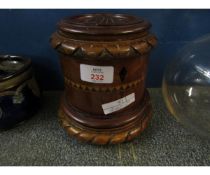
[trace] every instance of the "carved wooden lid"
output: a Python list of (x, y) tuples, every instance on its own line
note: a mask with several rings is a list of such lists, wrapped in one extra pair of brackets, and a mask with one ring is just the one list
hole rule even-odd
[(141, 18), (129, 15), (123, 14), (85, 14), (87, 15), (82, 15), (70, 17), (64, 19), (60, 21), (61, 22), (57, 25), (59, 26), (59, 30), (68, 33), (78, 34), (97, 35), (118, 35), (143, 32), (143, 31), (148, 30), (151, 26), (149, 22)]
[(51, 40), (51, 44), (53, 48), (60, 52), (64, 54), (69, 55), (76, 57), (91, 58), (101, 58), (128, 57), (145, 54), (151, 50), (156, 44), (157, 40), (155, 36), (149, 33), (149, 28), (152, 26), (149, 22), (141, 18), (125, 14), (85, 14), (87, 15), (82, 15), (64, 18), (58, 24), (58, 28), (57, 32), (52, 35)]

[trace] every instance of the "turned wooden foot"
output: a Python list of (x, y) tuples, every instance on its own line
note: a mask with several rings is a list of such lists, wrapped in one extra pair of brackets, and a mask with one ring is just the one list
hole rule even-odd
[[(148, 92), (146, 92), (143, 102), (137, 109), (132, 109), (122, 113), (124, 114), (119, 113), (118, 115), (123, 115), (121, 116), (110, 119), (106, 118), (102, 120), (100, 116), (98, 120), (96, 117), (90, 116), (87, 114), (83, 113), (77, 109), (72, 106), (66, 105), (64, 96), (61, 101), (61, 105), (59, 111), (59, 117), (61, 125), (63, 126), (70, 136), (73, 136), (82, 141), (89, 142), (89, 143), (102, 145), (107, 144), (113, 144), (130, 141), (137, 136), (146, 128), (151, 117), (151, 106)], [(129, 115), (126, 120), (122, 122), (120, 118), (125, 118), (125, 115)]]

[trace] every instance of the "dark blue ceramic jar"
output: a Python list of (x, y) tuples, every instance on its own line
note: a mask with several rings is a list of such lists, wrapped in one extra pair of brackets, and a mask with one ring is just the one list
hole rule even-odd
[(40, 105), (40, 92), (36, 82), (34, 78), (31, 62), (31, 60), (18, 56), (5, 55), (0, 57), (0, 130), (8, 129), (25, 120), (29, 118), (36, 112)]

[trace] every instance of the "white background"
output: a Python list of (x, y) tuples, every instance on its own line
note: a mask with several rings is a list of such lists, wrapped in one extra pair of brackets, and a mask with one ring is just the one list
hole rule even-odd
[[(35, 9), (50, 9), (54, 8), (57, 9), (78, 8), (76, 9), (87, 8), (95, 9), (100, 8), (112, 8), (110, 9), (120, 8), (139, 9), (137, 8), (164, 9), (199, 9), (210, 9), (210, 1), (208, 0), (152, 0), (0, 0), (0, 8), (12, 9), (13, 8), (18, 9), (16, 8), (22, 9), (26, 8)], [(182, 174), (187, 175), (199, 175), (210, 174), (210, 169), (207, 167), (189, 167), (191, 168), (181, 167), (177, 168), (177, 167), (131, 167), (94, 167), (76, 167), (78, 168), (66, 167), (59, 168), (47, 167), (8, 167), (4, 168), (0, 167), (0, 174), (5, 175), (9, 174), (14, 175), (48, 175), (46, 174), (55, 175), (76, 175), (80, 174), (103, 175), (119, 175), (123, 174), (130, 175), (134, 175), (138, 174), (145, 175), (158, 175), (156, 174), (165, 175), (178, 175)]]
[(100, 8), (113, 8), (111, 9), (118, 8), (150, 8), (169, 9), (167, 8), (173, 9), (180, 8), (184, 9), (188, 8), (209, 8), (210, 4), (209, 0), (157, 0), (0, 0), (0, 8), (42, 8), (46, 9), (53, 8), (59, 9), (57, 8), (75, 8), (79, 9), (84, 8), (89, 8), (93, 9)]

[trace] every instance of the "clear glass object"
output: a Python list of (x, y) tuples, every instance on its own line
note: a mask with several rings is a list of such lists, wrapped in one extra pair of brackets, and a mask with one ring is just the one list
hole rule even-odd
[(201, 136), (205, 136), (210, 138), (210, 35), (207, 35), (198, 39), (197, 39), (184, 47), (177, 55), (167, 67), (163, 79), (163, 83), (162, 88), (164, 99), (169, 110), (176, 119), (185, 126)]

